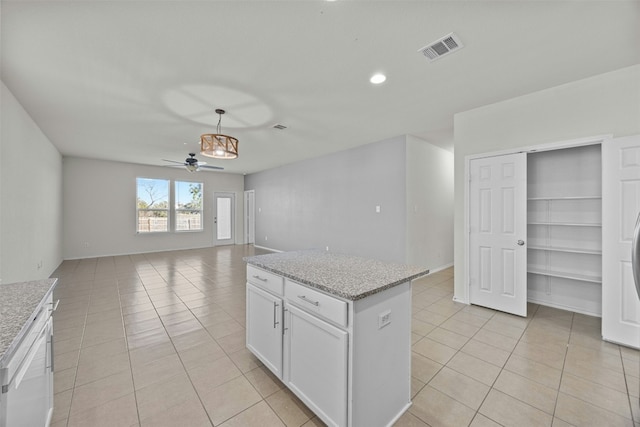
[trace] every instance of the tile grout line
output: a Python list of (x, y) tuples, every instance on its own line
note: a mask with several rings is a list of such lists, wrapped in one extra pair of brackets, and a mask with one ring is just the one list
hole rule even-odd
[[(575, 313), (572, 313), (571, 318), (571, 325), (567, 342), (565, 349), (565, 352), (561, 371), (560, 376), (556, 398), (553, 411), (553, 418), (556, 419), (556, 414), (558, 402), (560, 396), (562, 384), (565, 373), (565, 369), (567, 358), (569, 348), (571, 339), (571, 334), (573, 330), (573, 325), (575, 317)], [(561, 420), (567, 422), (569, 421)]]
[[(71, 396), (69, 402), (69, 407), (67, 411), (67, 416), (65, 425), (68, 426), (71, 418), (71, 409), (73, 404), (73, 400), (75, 393), (77, 377), (80, 359), (80, 355), (82, 350), (82, 343), (84, 342), (84, 338), (86, 330), (86, 324), (88, 316), (88, 312), (91, 301), (91, 297), (93, 293), (93, 287), (95, 280), (95, 271), (94, 271), (91, 285), (91, 289), (92, 289), (84, 316), (84, 319), (82, 327), (82, 333), (80, 341), (80, 346), (78, 349), (77, 360), (73, 381), (73, 385), (70, 390), (71, 392)], [(56, 354), (52, 354), (52, 358), (54, 358)], [(78, 265), (76, 265), (75, 271)], [(55, 334), (55, 328), (54, 331)], [(54, 408), (55, 411), (55, 405)]]
[[(136, 404), (136, 413), (138, 421), (138, 425), (141, 427), (142, 425), (138, 403), (138, 396), (136, 391), (134, 374), (133, 373), (133, 365), (131, 359), (131, 350), (129, 344), (129, 338), (127, 334), (126, 326), (124, 322), (124, 314), (122, 308), (122, 302), (119, 283), (117, 284), (118, 291), (119, 305), (121, 313), (122, 321), (123, 332), (124, 332), (125, 343), (127, 347), (127, 354), (129, 363), (129, 367), (133, 388), (134, 400)], [(136, 269), (136, 275), (144, 287), (143, 283)], [(129, 256), (127, 258), (133, 262)]]

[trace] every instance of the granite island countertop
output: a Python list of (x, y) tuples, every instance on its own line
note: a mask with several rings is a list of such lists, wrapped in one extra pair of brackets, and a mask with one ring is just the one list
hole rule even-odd
[(22, 340), (26, 332), (48, 296), (54, 289), (57, 279), (53, 278), (35, 281), (21, 282), (9, 284), (0, 284), (0, 367), (4, 364), (7, 358), (11, 356)]
[(421, 277), (429, 273), (428, 269), (419, 267), (364, 258), (319, 250), (305, 250), (261, 255), (243, 258), (247, 263), (342, 298), (353, 301), (358, 300), (408, 281)]

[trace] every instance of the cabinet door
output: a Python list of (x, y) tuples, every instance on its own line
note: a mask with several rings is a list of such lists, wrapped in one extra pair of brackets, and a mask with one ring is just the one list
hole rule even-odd
[(282, 300), (262, 290), (251, 284), (247, 283), (247, 297), (246, 314), (247, 318), (246, 327), (246, 342), (247, 348), (267, 366), (278, 378), (282, 379)]
[(329, 324), (287, 303), (286, 310), (285, 357), (285, 375), (284, 380), (291, 390), (325, 422), (329, 425), (336, 426), (347, 426), (347, 395), (348, 333)]
[(470, 187), (469, 202), (469, 258), (470, 302), (479, 305), (526, 317), (527, 299), (526, 266), (527, 262), (526, 239), (526, 191), (527, 165), (525, 152), (516, 154), (499, 156), (471, 160), (469, 164)]
[(602, 334), (604, 339), (637, 348), (640, 348), (640, 302), (637, 295), (632, 271), (631, 248), (634, 228), (640, 209), (640, 135), (622, 138), (617, 138), (603, 145), (603, 239)]

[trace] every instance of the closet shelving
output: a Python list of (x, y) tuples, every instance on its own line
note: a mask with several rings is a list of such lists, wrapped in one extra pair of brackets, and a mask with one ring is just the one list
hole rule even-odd
[(595, 147), (583, 147), (551, 153), (532, 153), (528, 158), (527, 236), (528, 292), (530, 301), (589, 314), (601, 315), (602, 254), (602, 208), (601, 187), (595, 184), (601, 178), (597, 174), (592, 177), (589, 166), (599, 161), (600, 152)]

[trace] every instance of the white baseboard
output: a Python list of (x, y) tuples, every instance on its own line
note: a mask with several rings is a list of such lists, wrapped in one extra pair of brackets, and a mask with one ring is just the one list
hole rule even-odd
[(433, 269), (429, 269), (429, 274), (431, 274), (444, 270), (453, 266), (454, 264), (452, 263), (450, 263), (445, 265), (437, 267)]
[(134, 255), (138, 255), (156, 253), (175, 251), (182, 251), (212, 248), (214, 248), (217, 246), (197, 246), (199, 247), (179, 248), (162, 249), (139, 251), (132, 252), (114, 253), (108, 253), (96, 255), (86, 256), (74, 256), (62, 259), (65, 261), (89, 259), (107, 257), (114, 257)]
[(267, 247), (254, 244), (254, 247), (257, 248), (270, 251), (279, 253), (283, 252), (283, 251)]

